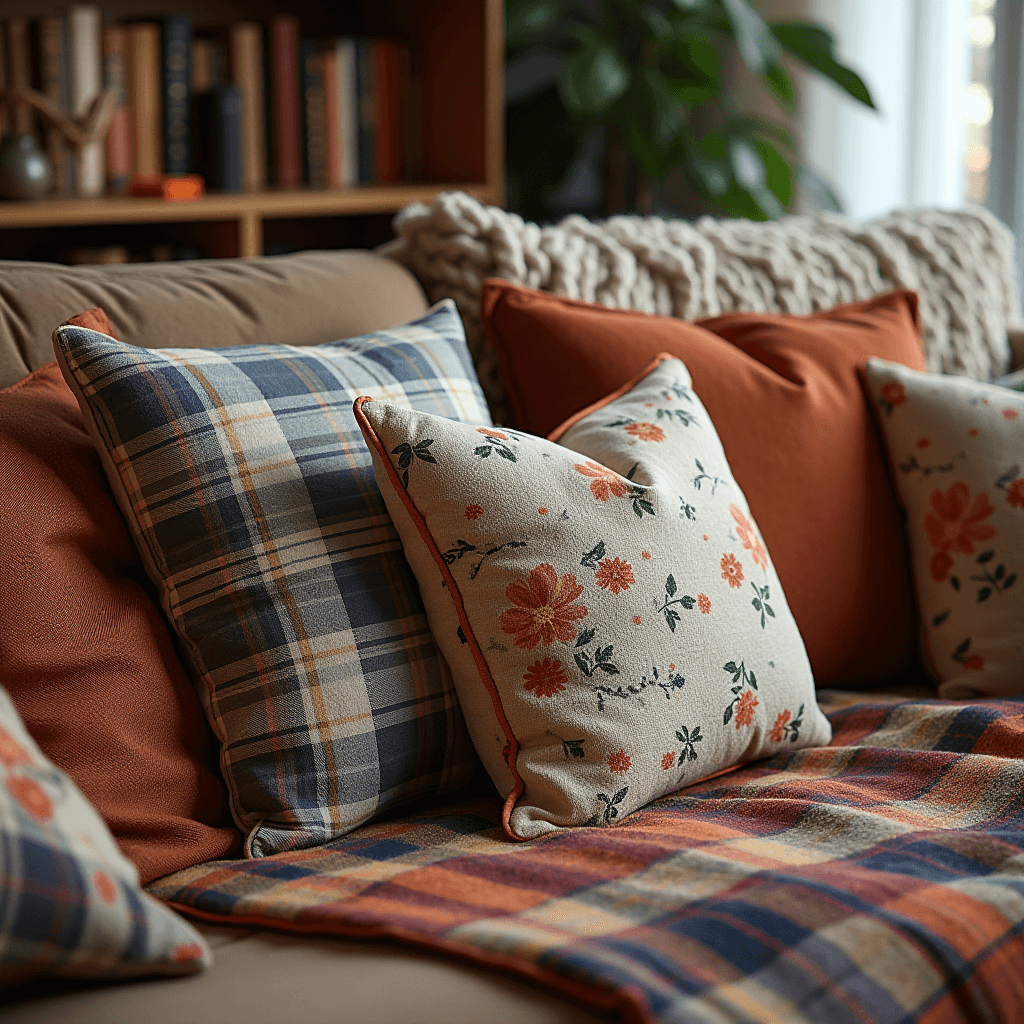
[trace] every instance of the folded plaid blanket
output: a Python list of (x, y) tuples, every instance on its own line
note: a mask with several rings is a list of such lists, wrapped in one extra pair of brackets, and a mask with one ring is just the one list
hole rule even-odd
[(663, 798), (612, 827), (575, 829), (521, 845), (503, 838), (498, 798), (480, 797), (365, 827), (326, 846), (254, 860), (212, 862), (163, 878), (148, 890), (187, 914), (225, 923), (255, 923), (296, 932), (389, 937), (539, 981), (597, 1009), (619, 1008), (626, 1020), (649, 1022), (791, 1022), (936, 1024), (1024, 1020), (1024, 701), (912, 700), (826, 692), (821, 695), (835, 732), (832, 746), (776, 756)]

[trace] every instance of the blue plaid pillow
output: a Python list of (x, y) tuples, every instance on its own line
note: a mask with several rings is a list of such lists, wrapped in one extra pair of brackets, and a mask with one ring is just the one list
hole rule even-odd
[(138, 870), (121, 854), (105, 823), (70, 779), (43, 755), (30, 737), (7, 692), (0, 687), (0, 987), (43, 976), (97, 979), (127, 978), (151, 974), (177, 975), (194, 972), (210, 964), (210, 952), (199, 935), (187, 922), (140, 890)]
[(211, 725), (221, 743), (221, 763), (236, 821), (247, 835), (245, 851), (251, 857), (315, 845), (346, 833), (374, 816), (415, 798), (450, 791), (465, 783), (477, 766), (448, 670), (432, 639), (417, 585), (374, 479), (371, 460), (350, 406), (361, 393), (465, 422), (490, 423), (455, 307), (449, 300), (404, 327), (316, 347), (254, 346), (213, 350), (147, 350), (80, 327), (60, 326), (53, 336), (58, 359), (80, 405), (137, 545), (179, 639)]

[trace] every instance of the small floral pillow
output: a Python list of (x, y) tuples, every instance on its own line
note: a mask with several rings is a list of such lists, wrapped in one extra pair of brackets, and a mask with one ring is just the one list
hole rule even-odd
[(771, 562), (710, 421), (681, 362), (665, 357), (634, 386), (570, 422), (559, 444), (505, 429), (478, 428), (368, 399), (357, 401), (357, 417), (373, 453), (375, 474), (418, 579), (436, 640), (449, 663), (477, 751), (507, 802), (504, 821), (510, 836), (529, 839), (564, 826), (611, 824), (655, 798), (743, 761), (802, 746), (827, 743), (832, 731), (817, 705), (806, 651)]
[(985, 695), (1005, 696), (1024, 694), (1024, 581), (1018, 579), (1024, 567), (1024, 394), (963, 378), (917, 372), (896, 364), (874, 359), (869, 361), (864, 374), (888, 452), (892, 479), (906, 516), (906, 526), (921, 622), (923, 655), (943, 697), (955, 699)]
[(0, 986), (7, 986), (39, 976), (87, 979), (108, 979), (192, 973), (210, 964), (210, 952), (199, 935), (188, 923), (140, 889), (137, 869), (121, 854), (105, 823), (69, 778), (46, 759), (27, 732), (5, 689), (0, 691)]

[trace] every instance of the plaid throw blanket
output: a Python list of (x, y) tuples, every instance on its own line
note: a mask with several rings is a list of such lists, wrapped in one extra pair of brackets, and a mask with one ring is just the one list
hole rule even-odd
[(936, 1024), (1024, 1020), (1024, 700), (961, 702), (833, 694), (822, 694), (836, 733), (832, 745), (761, 761), (655, 802), (613, 827), (575, 829), (526, 844), (511, 844), (502, 837), (498, 798), (478, 798), (371, 825), (322, 847), (250, 861), (213, 862), (166, 877), (149, 890), (186, 913), (227, 923), (247, 921), (298, 932), (389, 937), (532, 978), (598, 1009), (618, 1008), (627, 1020), (649, 1022), (826, 1022), (830, 1024)]

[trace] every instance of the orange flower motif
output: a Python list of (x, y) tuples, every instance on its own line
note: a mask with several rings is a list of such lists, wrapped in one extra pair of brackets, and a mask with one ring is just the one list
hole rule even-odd
[(985, 662), (983, 657), (979, 655), (970, 655), (963, 661), (965, 669), (978, 671), (983, 669)]
[(114, 903), (117, 895), (115, 886), (109, 877), (101, 871), (95, 871), (93, 878), (93, 884), (102, 900), (110, 906)]
[(739, 589), (745, 577), (742, 570), (742, 565), (732, 553), (723, 554), (720, 562), (720, 566), (722, 571), (721, 578), (727, 582), (731, 588)]
[(484, 511), (483, 507), (478, 504), (467, 505), (464, 511), (465, 518), (469, 520), (474, 520), (480, 517)]
[(517, 606), (502, 613), (500, 621), (503, 632), (515, 635), (515, 646), (532, 650), (538, 643), (551, 644), (556, 638), (565, 644), (575, 640), (577, 634), (572, 622), (587, 616), (587, 607), (573, 604), (583, 591), (573, 574), (566, 574), (560, 578), (551, 564), (543, 563), (531, 570), (528, 579), (512, 581), (506, 589), (506, 597)]
[(7, 780), (7, 787), (12, 796), (20, 803), (25, 810), (40, 822), (44, 822), (50, 819), (53, 813), (52, 801), (42, 788), (34, 780), (18, 776), (10, 776)]
[(906, 396), (904, 386), (897, 382), (888, 382), (881, 389), (881, 396), (892, 406), (897, 406), (906, 402)]
[(477, 427), (476, 431), (489, 437), (501, 440), (508, 440), (508, 435), (499, 431), (484, 427)]
[(188, 963), (201, 958), (203, 954), (202, 947), (197, 943), (184, 943), (177, 946), (174, 950), (172, 956), (173, 960), (178, 963)]
[(1014, 507), (1024, 507), (1024, 477), (1021, 477), (1009, 484), (1007, 488), (1007, 502)]
[(975, 437), (979, 436), (979, 432), (977, 428), (971, 428), (968, 432), (970, 437)]
[(567, 676), (563, 670), (561, 661), (546, 658), (537, 661), (529, 667), (523, 677), (525, 689), (535, 691), (536, 695), (542, 697), (551, 697), (564, 690), (567, 682)]
[(770, 732), (769, 737), (770, 741), (776, 743), (782, 741), (785, 735), (785, 727), (791, 717), (790, 711), (785, 708), (778, 716), (773, 727)]
[(595, 576), (597, 586), (602, 589), (610, 589), (616, 595), (630, 587), (636, 581), (630, 564), (617, 558), (612, 559), (606, 558), (599, 561)]
[(1002, 415), (1008, 420), (1015, 420), (1019, 414), (1017, 410), (1010, 408), (1006, 408), (1002, 410)]
[(953, 564), (950, 550), (963, 554), (973, 554), (975, 541), (989, 540), (996, 532), (994, 527), (980, 521), (989, 517), (995, 510), (984, 493), (976, 494), (972, 502), (968, 485), (961, 481), (953, 484), (945, 494), (940, 490), (934, 490), (930, 499), (933, 512), (926, 515), (925, 524), (928, 541), (936, 549), (930, 563), (932, 577), (935, 582), (944, 582)]
[(611, 496), (621, 497), (627, 494), (629, 490), (629, 485), (624, 479), (610, 469), (588, 460), (584, 465), (575, 464), (574, 469), (582, 475), (592, 478), (590, 488), (595, 499), (604, 502), (608, 501)]
[(641, 441), (648, 441), (658, 443), (664, 441), (666, 436), (663, 430), (655, 424), (647, 422), (640, 422), (625, 425), (624, 429), (627, 433)]
[(675, 762), (675, 756), (674, 752), (670, 751), (663, 755), (661, 762), (661, 769), (666, 770), (672, 768)]
[(631, 766), (631, 759), (621, 748), (618, 752), (606, 755), (606, 759), (611, 772), (619, 774), (627, 772)]
[(767, 553), (763, 544), (757, 535), (753, 525), (741, 510), (734, 504), (730, 504), (729, 510), (737, 525), (737, 533), (743, 547), (750, 552), (752, 558), (757, 565), (763, 569), (767, 569)]
[(0, 762), (8, 766), (31, 763), (28, 752), (0, 725)]
[(711, 602), (707, 595), (703, 593), (700, 593), (697, 598), (697, 602), (699, 610), (702, 614), (709, 614), (711, 607)]
[(645, 550), (641, 552), (641, 557), (645, 560), (650, 560), (652, 556), (650, 552)]
[(746, 690), (740, 696), (736, 706), (735, 718), (737, 729), (748, 725), (753, 721), (754, 715), (754, 709), (759, 705), (759, 701), (750, 690)]
[(915, 443), (919, 449), (925, 449), (930, 446), (930, 441), (927, 437), (922, 437)]
[(642, 618), (638, 615), (633, 615), (633, 621), (635, 625), (642, 625)]

